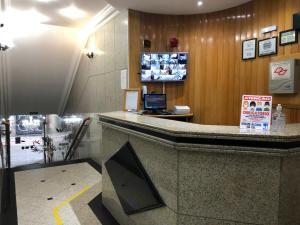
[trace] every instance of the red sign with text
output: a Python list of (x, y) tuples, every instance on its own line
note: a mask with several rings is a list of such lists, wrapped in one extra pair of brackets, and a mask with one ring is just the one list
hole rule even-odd
[(267, 96), (247, 95), (243, 95), (242, 100), (241, 112), (240, 127), (242, 129), (268, 130), (270, 130), (271, 121), (272, 101), (272, 96)]

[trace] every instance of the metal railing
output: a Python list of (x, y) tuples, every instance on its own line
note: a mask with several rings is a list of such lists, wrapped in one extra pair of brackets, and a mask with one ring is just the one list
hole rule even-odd
[(10, 174), (12, 173), (11, 169), (10, 150), (10, 121), (8, 121), (10, 120), (4, 121), (0, 124), (5, 126), (5, 143), (6, 149), (5, 147), (5, 153), (4, 150), (1, 137), (2, 135), (2, 129), (0, 129), (1, 131), (0, 139), (1, 145), (0, 143), (1, 153), (2, 168), (1, 175), (2, 182), (1, 193), (1, 208), (1, 213), (6, 211), (8, 207), (9, 207), (11, 203), (10, 199), (11, 199), (11, 190), (10, 186), (12, 181), (11, 182), (11, 178)]
[(87, 130), (92, 120), (89, 116), (88, 118), (84, 119), (79, 128), (68, 150), (65, 156), (64, 161), (71, 160), (73, 157), (82, 139), (86, 133)]
[(0, 124), (5, 126), (5, 148), (3, 147), (2, 138), (2, 129), (1, 127), (0, 136), (0, 151), (1, 163), (2, 169), (9, 168), (11, 168), (11, 164), (10, 143), (10, 121), (8, 120), (6, 121), (4, 121)]

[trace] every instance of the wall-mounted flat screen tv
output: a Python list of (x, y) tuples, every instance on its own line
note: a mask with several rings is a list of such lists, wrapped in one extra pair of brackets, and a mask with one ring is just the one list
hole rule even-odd
[(186, 80), (188, 73), (188, 52), (170, 52), (168, 53), (142, 53), (141, 60), (141, 82), (167, 82), (182, 81)]

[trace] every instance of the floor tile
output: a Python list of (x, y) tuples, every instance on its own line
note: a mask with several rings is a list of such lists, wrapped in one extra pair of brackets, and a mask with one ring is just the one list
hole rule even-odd
[[(87, 163), (81, 163), (75, 164), (25, 171), (17, 172), (15, 174), (16, 193), (17, 209), (19, 225), (56, 225), (52, 210), (57, 207), (63, 202), (68, 200), (80, 191), (88, 186), (90, 189), (79, 196), (63, 207), (58, 210), (60, 216), (64, 225), (101, 225), (97, 218), (90, 209), (88, 203), (102, 191), (102, 184), (101, 186), (102, 176), (96, 170)], [(79, 221), (77, 213), (81, 213)], [(51, 197), (51, 201), (47, 199)]]

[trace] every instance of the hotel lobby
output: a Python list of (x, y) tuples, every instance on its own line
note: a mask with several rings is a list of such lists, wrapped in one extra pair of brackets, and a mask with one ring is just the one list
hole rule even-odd
[(88, 0), (1, 0), (0, 5), (0, 175), (0, 224), (7, 225), (300, 225), (300, 47), (298, 34), (300, 30), (300, 0)]

